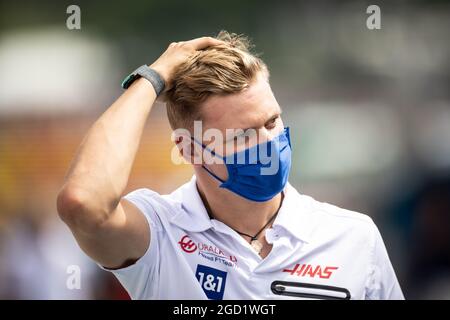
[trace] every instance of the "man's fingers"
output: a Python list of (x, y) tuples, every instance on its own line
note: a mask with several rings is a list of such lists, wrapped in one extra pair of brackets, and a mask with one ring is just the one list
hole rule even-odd
[(187, 58), (187, 56), (193, 54), (194, 51), (201, 50), (210, 46), (225, 44), (225, 42), (211, 37), (201, 37), (189, 41), (185, 41), (175, 42), (170, 43), (167, 50), (150, 66), (159, 73), (166, 83), (166, 89), (170, 87), (174, 70), (178, 65), (184, 62)]
[(199, 38), (198, 38), (185, 42), (185, 44), (190, 45), (195, 49), (193, 50), (200, 50), (208, 47), (211, 46), (217, 45), (224, 44), (224, 42), (220, 40), (210, 37), (201, 37)]

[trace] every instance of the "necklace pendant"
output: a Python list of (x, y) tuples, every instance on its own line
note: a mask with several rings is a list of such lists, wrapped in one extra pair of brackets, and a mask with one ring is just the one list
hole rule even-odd
[(251, 241), (251, 246), (259, 255), (263, 247), (262, 243), (256, 239)]

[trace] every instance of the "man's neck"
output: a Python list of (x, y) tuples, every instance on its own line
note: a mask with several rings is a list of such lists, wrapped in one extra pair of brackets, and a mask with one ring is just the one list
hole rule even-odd
[(257, 202), (251, 201), (234, 194), (227, 190), (215, 188), (204, 184), (197, 179), (197, 188), (210, 217), (220, 221), (237, 231), (251, 235), (254, 235), (264, 227), (264, 226), (277, 211), (280, 207), (282, 198), (281, 193), (270, 200), (265, 202)]

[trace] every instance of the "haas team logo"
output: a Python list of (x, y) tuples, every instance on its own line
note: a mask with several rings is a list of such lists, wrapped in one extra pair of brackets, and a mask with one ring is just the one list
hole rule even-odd
[(197, 250), (197, 245), (186, 235), (181, 238), (181, 240), (177, 243), (179, 243), (182, 250), (188, 253), (191, 253)]

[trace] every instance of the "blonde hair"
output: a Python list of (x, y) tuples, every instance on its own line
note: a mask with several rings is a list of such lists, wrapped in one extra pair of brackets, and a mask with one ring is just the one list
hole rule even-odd
[(260, 71), (264, 72), (268, 78), (269, 74), (266, 64), (256, 55), (250, 52), (251, 44), (245, 36), (221, 31), (216, 38), (226, 43), (214, 46), (198, 51), (175, 70), (172, 87), (166, 92), (165, 97), (169, 122), (173, 130), (180, 128), (192, 129), (194, 120), (201, 120), (200, 104), (213, 94), (219, 95), (237, 93), (248, 87)]

